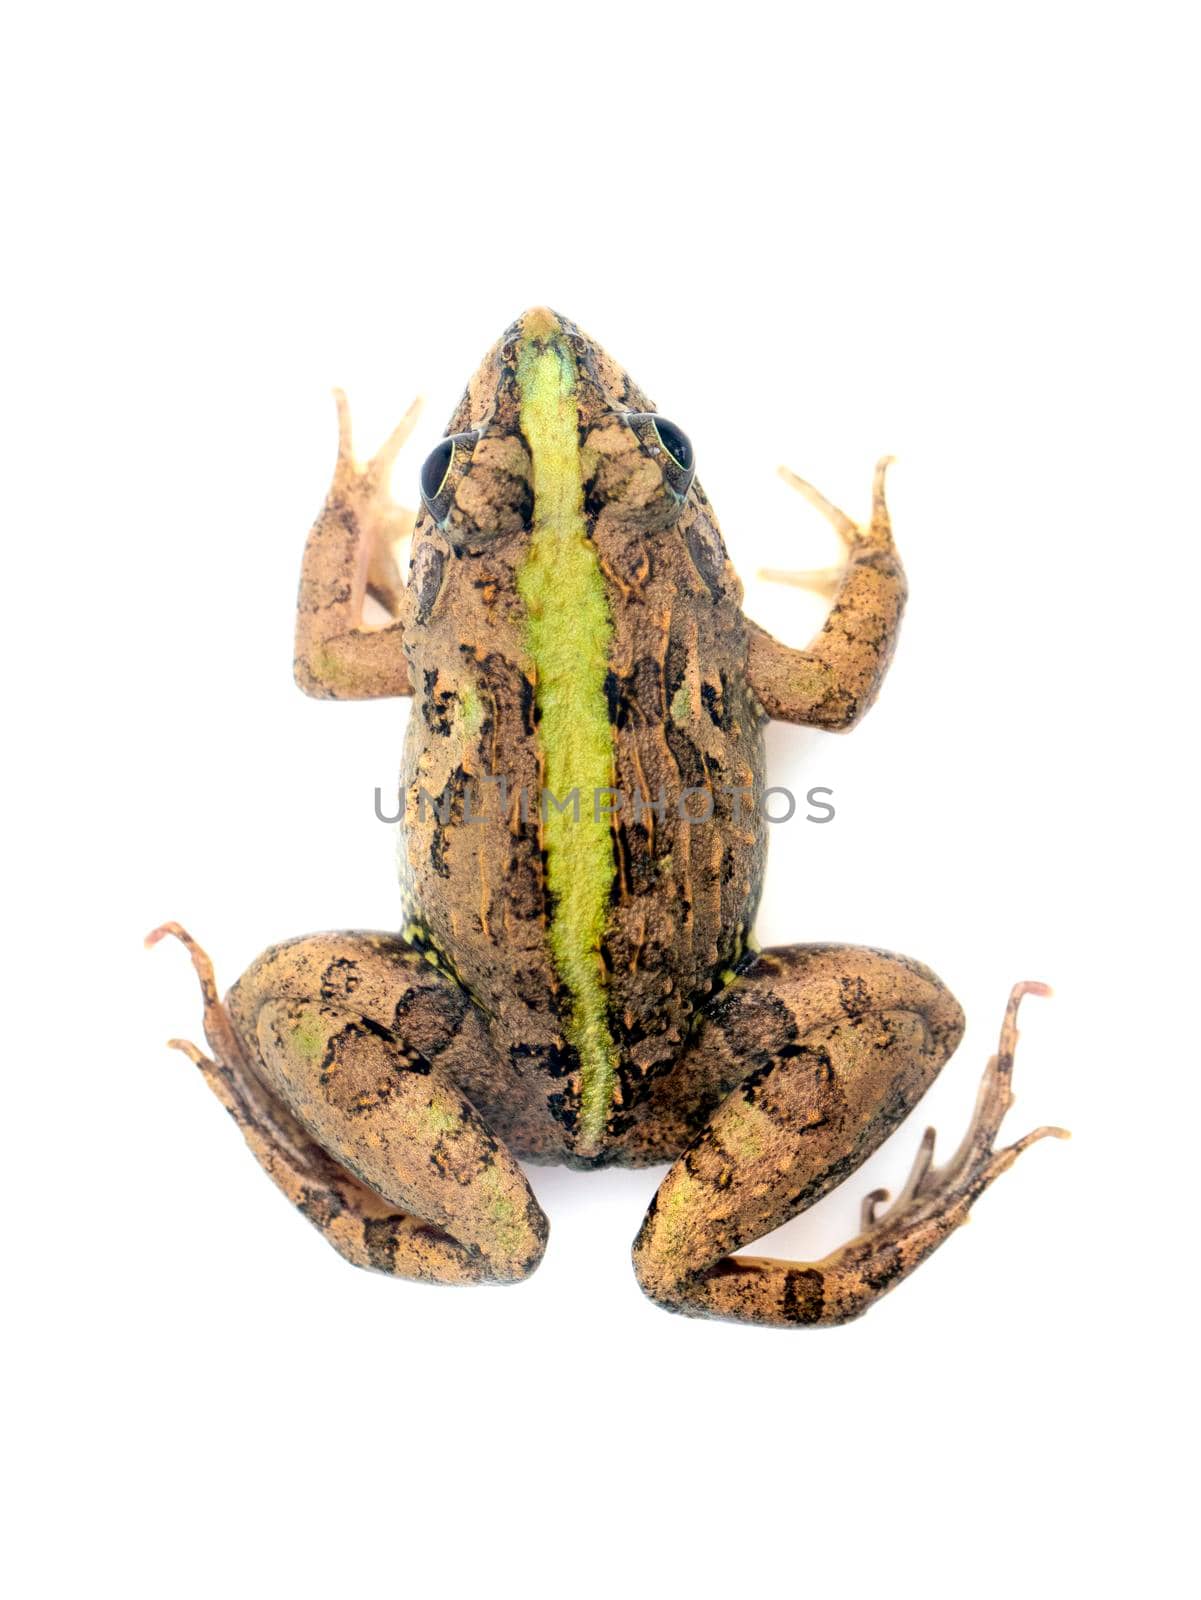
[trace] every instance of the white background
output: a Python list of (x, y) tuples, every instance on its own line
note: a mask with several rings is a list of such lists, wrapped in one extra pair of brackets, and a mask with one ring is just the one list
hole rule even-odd
[[(16, 1480), (15, 1595), (291, 1595), (517, 1592), (948, 1594), (1183, 1593), (1184, 1479), (1196, 1446), (1183, 1303), (1193, 1293), (1192, 1198), (1172, 1177), (1195, 1164), (1191, 837), (1183, 763), (1195, 742), (1188, 683), (1197, 577), (1194, 87), (1183, 5), (459, 6), (410, 5), (30, 7), (4, 43), (6, 698), (12, 710), (6, 1010), (9, 1442)], [(198, 992), (180, 949), (139, 947), (158, 920), (184, 920), (230, 982), (268, 941), (326, 927), (395, 927), (394, 835), (372, 818), (372, 788), (394, 785), (406, 706), (307, 702), (290, 684), (292, 608), (301, 548), (334, 459), (333, 383), (348, 388), (361, 444), (373, 447), (419, 389), (430, 403), (395, 481), (411, 504), (417, 471), (483, 351), (515, 315), (547, 301), (599, 338), (691, 436), (754, 615), (799, 645), (821, 619), (818, 601), (754, 582), (755, 567), (823, 565), (835, 536), (772, 472), (784, 460), (862, 516), (875, 455), (896, 452), (892, 507), (913, 595), (897, 661), (876, 710), (846, 740), (779, 726), (768, 737), (773, 781), (834, 788), (837, 821), (774, 830), (761, 940), (841, 938), (893, 947), (932, 963), (966, 1004), (968, 1037), (924, 1106), (872, 1163), (772, 1244), (812, 1258), (850, 1234), (864, 1190), (902, 1179), (926, 1120), (957, 1140), (1013, 979), (1049, 979), (1058, 997), (1026, 1003), (1010, 1132), (1063, 1121), (1075, 1141), (1037, 1146), (981, 1202), (972, 1225), (856, 1326), (829, 1333), (779, 1333), (668, 1317), (639, 1295), (627, 1250), (659, 1174), (533, 1172), (553, 1238), (537, 1277), (512, 1290), (432, 1290), (351, 1271), (277, 1196), (168, 1034), (200, 1035)]]

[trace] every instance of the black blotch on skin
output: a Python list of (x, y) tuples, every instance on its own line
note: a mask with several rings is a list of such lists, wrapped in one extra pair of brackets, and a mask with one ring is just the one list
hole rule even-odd
[(433, 823), (430, 847), (430, 861), (432, 869), (436, 875), (445, 879), (450, 877), (450, 870), (445, 859), (447, 841), (445, 827), (435, 818)]
[(896, 1244), (886, 1244), (875, 1250), (862, 1269), (864, 1280), (875, 1293), (880, 1294), (903, 1274), (904, 1266), (900, 1251)]
[(532, 1045), (523, 1043), (509, 1046), (509, 1060), (520, 1072), (528, 1062), (537, 1074), (554, 1079), (561, 1079), (568, 1076), (574, 1068), (575, 1063), (565, 1048), (554, 1044), (546, 1045)]
[(788, 1045), (794, 1044), (799, 1034), (795, 1017), (784, 1002), (771, 992), (742, 989), (735, 985), (721, 993), (712, 1004), (710, 1015), (712, 1023), (721, 1029), (731, 1050), (747, 1063), (748, 1069), (773, 1066)]
[(482, 683), (502, 717), (506, 708), (515, 707), (520, 714), (522, 731), (531, 738), (535, 732), (536, 714), (534, 685), (517, 664), (501, 652), (493, 651), (481, 657), (471, 645), (464, 644), (460, 646), (461, 654), (477, 668)]
[(381, 1218), (366, 1218), (363, 1225), (364, 1241), (371, 1266), (385, 1272), (394, 1273), (396, 1269), (396, 1256), (399, 1240), (399, 1231), (402, 1219), (396, 1216)]
[(870, 989), (862, 977), (844, 977), (839, 978), (839, 999), (841, 1007), (852, 1023), (860, 1023), (872, 1008), (872, 997)]
[(323, 1230), (331, 1224), (333, 1220), (345, 1211), (345, 1206), (340, 1196), (333, 1189), (323, 1188), (305, 1187), (302, 1191), (302, 1196), (296, 1207), (312, 1224)]
[(523, 675), (521, 682), (521, 705), (523, 730), (528, 736), (533, 737), (535, 725), (535, 692), (533, 682)]
[(349, 958), (340, 957), (329, 963), (322, 976), (320, 986), (320, 997), (324, 1002), (333, 1003), (347, 999), (354, 991), (361, 981), (357, 962)]
[(702, 701), (713, 723), (724, 732), (729, 731), (732, 721), (732, 711), (727, 693), (728, 687), (728, 679), (725, 673), (721, 671), (719, 686), (704, 681), (701, 686), (701, 695)]
[(516, 921), (527, 922), (541, 918), (545, 912), (544, 877), (545, 864), (535, 837), (530, 836), (513, 841), (505, 874), (505, 902), (509, 916)]
[(707, 782), (707, 769), (702, 752), (688, 734), (669, 721), (664, 728), (665, 737), (679, 772), (680, 789), (705, 787)]
[(440, 877), (449, 877), (450, 873), (445, 857), (451, 827), (462, 823), (465, 797), (470, 779), (464, 767), (460, 763), (448, 778), (442, 789), (432, 803), (426, 802), (426, 814), (431, 826), (430, 860), (433, 871)]
[(456, 697), (452, 690), (436, 691), (438, 673), (436, 669), (426, 669), (424, 673), (424, 695), (421, 708), (423, 717), (430, 731), (441, 737), (449, 736), (451, 730), (453, 708)]
[(620, 680), (610, 668), (606, 674), (604, 685), (609, 721), (619, 729), (625, 726), (628, 714)]
[(577, 1103), (561, 1091), (547, 1095), (547, 1106), (552, 1117), (569, 1133), (573, 1132), (578, 1121), (579, 1109)]
[(808, 1268), (791, 1270), (786, 1274), (782, 1307), (782, 1313), (788, 1321), (803, 1324), (811, 1324), (819, 1321), (824, 1309), (824, 1276), (818, 1269)]
[(397, 1002), (394, 1011), (393, 1028), (405, 1041), (426, 1055), (435, 1056), (444, 1051), (458, 1033), (468, 1002), (465, 992), (449, 980), (429, 987), (407, 989)]

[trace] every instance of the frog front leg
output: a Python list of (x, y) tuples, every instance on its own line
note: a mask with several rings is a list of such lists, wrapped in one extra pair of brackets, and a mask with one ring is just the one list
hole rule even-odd
[(767, 572), (763, 576), (830, 594), (833, 603), (822, 629), (805, 650), (785, 646), (754, 622), (749, 622), (748, 677), (769, 717), (839, 731), (852, 727), (873, 703), (894, 652), (907, 592), (904, 570), (894, 545), (885, 494), (885, 474), (891, 458), (884, 458), (876, 466), (870, 522), (858, 526), (807, 482), (783, 468), (782, 475), (832, 522), (847, 550), (843, 566), (815, 573)]
[(147, 943), (171, 933), (189, 948), (203, 991), (205, 1032), (215, 1060), (185, 1041), (171, 1041), (197, 1064), (264, 1169), (292, 1203), (348, 1261), (406, 1278), (451, 1283), (513, 1282), (529, 1275), (540, 1262), (547, 1238), (548, 1224), (513, 1156), (486, 1126), (458, 1086), (487, 1067), (490, 1048), (479, 1016), (462, 989), (398, 937), (382, 934), (326, 934), (293, 941), (266, 951), (220, 1002), (209, 959), (177, 923), (154, 930)]
[(835, 1325), (854, 1319), (910, 1273), (965, 1220), (974, 1201), (1034, 1140), (1063, 1130), (1042, 1127), (1005, 1149), (992, 1144), (1009, 1102), (1018, 1003), (1023, 992), (1046, 992), (1041, 985), (1018, 985), (1010, 998), (997, 1055), (987, 1066), (973, 1123), (945, 1167), (932, 1167), (933, 1130), (927, 1131), (910, 1179), (890, 1210), (878, 1215), (883, 1190), (865, 1197), (860, 1235), (822, 1260), (810, 1263), (733, 1254), (803, 1211), (853, 1172), (912, 1109), (960, 1040), (963, 1022), (959, 1005), (929, 970), (914, 962), (869, 949), (814, 945), (764, 950), (712, 1003), (681, 1070), (691, 1071), (710, 1104), (729, 1088), (699, 1134), (663, 1180), (634, 1245), (635, 1270), (646, 1293), (669, 1310), (768, 1325)]
[(356, 699), (407, 695), (412, 692), (402, 645), (403, 629), (399, 621), (378, 628), (363, 625), (363, 599), (370, 593), (395, 619), (404, 585), (395, 562), (395, 544), (413, 530), (414, 514), (392, 503), (387, 482), (399, 451), (416, 422), (421, 403), (415, 401), (387, 441), (365, 467), (354, 458), (346, 395), (336, 390), (339, 425), (339, 449), (332, 482), (322, 510), (309, 535), (304, 554), (296, 620), (294, 670), (297, 683), (306, 693), (319, 698)]

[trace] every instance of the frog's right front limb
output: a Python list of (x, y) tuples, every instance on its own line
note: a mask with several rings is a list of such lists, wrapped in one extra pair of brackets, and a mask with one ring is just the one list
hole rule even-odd
[(544, 1252), (549, 1226), (519, 1166), (457, 1087), (460, 1067), (479, 1070), (479, 1055), (490, 1050), (480, 1018), (464, 992), (403, 940), (386, 934), (321, 934), (275, 947), (259, 958), (220, 1003), (209, 959), (178, 924), (165, 924), (147, 942), (172, 933), (189, 949), (205, 995), (205, 1034), (216, 1060), (183, 1041), (171, 1041), (195, 1062), (275, 1184), (349, 1262), (407, 1278), (450, 1283), (513, 1282), (532, 1274)]
[(395, 618), (403, 585), (395, 560), (395, 545), (413, 531), (414, 515), (391, 502), (388, 481), (398, 453), (416, 423), (421, 403), (415, 401), (387, 441), (365, 467), (354, 459), (347, 400), (338, 390), (339, 446), (333, 479), (323, 508), (309, 535), (304, 554), (297, 613), (294, 669), (297, 683), (307, 693), (318, 698), (357, 699), (408, 695), (412, 692), (402, 645), (403, 630), (399, 621), (380, 627), (363, 626), (363, 603), (368, 592)]
[(821, 630), (804, 651), (787, 646), (750, 621), (747, 675), (768, 717), (843, 732), (856, 724), (873, 703), (892, 658), (907, 595), (906, 577), (894, 544), (885, 492), (885, 478), (890, 459), (884, 457), (877, 465), (873, 484), (871, 521), (861, 527), (801, 477), (781, 467), (782, 476), (832, 523), (845, 547), (846, 559), (840, 567), (814, 572), (764, 572), (763, 577), (815, 590), (834, 602)]

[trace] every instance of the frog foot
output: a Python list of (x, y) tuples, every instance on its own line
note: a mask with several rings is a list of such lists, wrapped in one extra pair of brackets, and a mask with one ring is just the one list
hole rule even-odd
[(1011, 991), (1000, 1034), (998, 1053), (990, 1059), (983, 1075), (974, 1115), (957, 1150), (943, 1167), (933, 1166), (936, 1129), (927, 1127), (905, 1185), (885, 1213), (877, 1209), (890, 1198), (887, 1189), (874, 1189), (862, 1201), (861, 1232), (876, 1241), (877, 1236), (907, 1233), (931, 1219), (951, 1228), (966, 1220), (971, 1205), (1030, 1145), (1046, 1137), (1069, 1138), (1068, 1131), (1051, 1125), (1037, 1128), (1010, 1145), (997, 1150), (992, 1147), (1001, 1123), (1013, 1100), (1011, 1085), (1019, 1005), (1024, 994), (1051, 995), (1048, 985), (1029, 981), (1016, 984)]
[(246, 1060), (239, 1038), (228, 1013), (219, 996), (212, 963), (207, 954), (178, 922), (171, 921), (160, 925), (145, 937), (145, 947), (149, 949), (169, 935), (179, 940), (188, 951), (201, 985), (204, 1009), (204, 1030), (206, 1038), (218, 1061), (211, 1063), (191, 1041), (175, 1039), (168, 1040), (168, 1047), (181, 1051), (198, 1066), (211, 1069), (218, 1064), (230, 1070), (246, 1069)]
[[(892, 532), (885, 491), (886, 473), (894, 458), (887, 456), (878, 461), (874, 473), (871, 518), (867, 525), (858, 525), (806, 480), (783, 465), (778, 469), (780, 476), (807, 499), (835, 528), (846, 549), (848, 558), (855, 550), (892, 548)], [(796, 571), (775, 569), (759, 569), (758, 576), (766, 580), (808, 589), (832, 600), (841, 585), (848, 566), (844, 563), (821, 569)]]
[(367, 593), (393, 618), (397, 617), (404, 582), (397, 559), (397, 546), (412, 533), (417, 514), (396, 504), (390, 496), (390, 478), (400, 451), (416, 425), (423, 403), (421, 396), (414, 400), (392, 433), (364, 466), (355, 458), (348, 400), (343, 390), (335, 389), (339, 436), (333, 488), (356, 518), (368, 541)]

